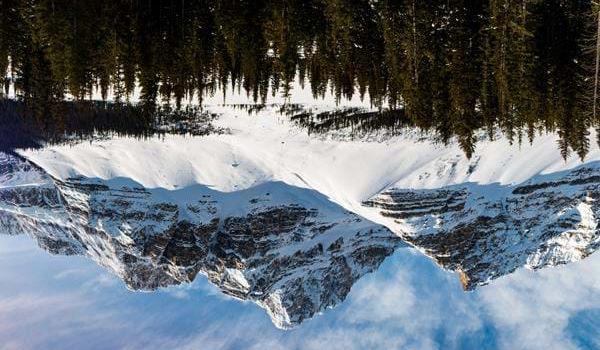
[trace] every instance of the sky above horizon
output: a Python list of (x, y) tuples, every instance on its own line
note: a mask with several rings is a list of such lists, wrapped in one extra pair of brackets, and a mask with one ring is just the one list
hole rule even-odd
[(29, 237), (0, 236), (0, 349), (53, 349), (76, 348), (96, 349), (117, 348), (135, 349), (164, 348), (191, 349), (317, 349), (325, 347), (335, 349), (395, 348), (422, 349), (600, 349), (600, 261), (599, 252), (581, 262), (534, 272), (521, 269), (473, 292), (464, 292), (455, 274), (440, 269), (429, 259), (410, 248), (400, 249), (383, 263), (379, 270), (358, 280), (345, 302), (290, 331), (283, 331), (274, 327), (266, 313), (256, 305), (227, 297), (201, 276), (192, 284), (169, 288), (152, 293), (129, 292), (118, 278), (84, 257), (53, 256), (38, 248)]

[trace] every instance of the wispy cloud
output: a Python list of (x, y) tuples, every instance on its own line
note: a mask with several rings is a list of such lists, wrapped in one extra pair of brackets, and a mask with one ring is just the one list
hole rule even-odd
[[(126, 290), (121, 281), (85, 260), (66, 257), (49, 257), (43, 252), (11, 255), (11, 262), (0, 266), (0, 284), (9, 287), (0, 289), (0, 337), (3, 349), (121, 348), (130, 349), (157, 348), (200, 349), (322, 349), (408, 348), (413, 349), (491, 348), (514, 349), (574, 349), (577, 345), (568, 328), (570, 320), (581, 311), (600, 308), (600, 254), (595, 255), (580, 263), (534, 272), (521, 270), (473, 293), (464, 293), (455, 275), (441, 270), (428, 259), (408, 249), (403, 249), (383, 264), (378, 272), (365, 277), (355, 285), (346, 302), (291, 331), (276, 330), (263, 310), (250, 303), (242, 303), (222, 296), (202, 278), (191, 285), (170, 288), (157, 293), (132, 293)], [(582, 320), (593, 323), (594, 317)]]
[(494, 324), (499, 330), (501, 345), (505, 348), (542, 349), (576, 349), (571, 336), (565, 332), (570, 318), (582, 310), (600, 308), (600, 254), (596, 254), (585, 261), (535, 272), (526, 270), (522, 270), (506, 278), (502, 278), (493, 285), (480, 290), (480, 298)]

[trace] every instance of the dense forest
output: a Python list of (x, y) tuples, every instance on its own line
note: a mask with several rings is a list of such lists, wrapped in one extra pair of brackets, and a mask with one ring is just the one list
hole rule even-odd
[(492, 135), (500, 131), (516, 142), (533, 138), (538, 131), (557, 131), (560, 136), (559, 148), (565, 158), (573, 150), (583, 159), (590, 148), (589, 130), (600, 122), (597, 109), (600, 23), (599, 8), (589, 0), (196, 0), (0, 0), (0, 69), (8, 72), (3, 85), (13, 84), (29, 116), (60, 131), (65, 118), (64, 101), (67, 97), (84, 102), (95, 91), (126, 105), (137, 85), (141, 90), (140, 107), (145, 115), (152, 115), (160, 105), (172, 103), (178, 109), (183, 101), (230, 89), (244, 89), (257, 103), (265, 103), (269, 92), (288, 95), (295, 79), (310, 86), (315, 97), (321, 97), (331, 90), (339, 101), (358, 94), (386, 112), (369, 114), (369, 128), (384, 128), (396, 125), (395, 119), (435, 133), (444, 141), (456, 136), (468, 157), (473, 153), (478, 130), (485, 129)]

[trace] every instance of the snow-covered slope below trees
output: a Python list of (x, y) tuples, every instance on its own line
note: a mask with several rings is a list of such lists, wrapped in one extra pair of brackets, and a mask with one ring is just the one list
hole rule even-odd
[[(466, 288), (473, 288), (523, 266), (536, 268), (579, 260), (594, 252), (599, 246), (600, 149), (594, 144), (583, 164), (576, 156), (563, 161), (557, 147), (557, 134), (538, 135), (532, 144), (511, 144), (504, 138), (493, 141), (482, 138), (472, 159), (466, 159), (457, 144), (436, 144), (431, 137), (410, 129), (395, 137), (369, 137), (369, 141), (310, 136), (271, 108), (249, 115), (242, 110), (216, 106), (209, 109), (222, 115), (215, 125), (230, 129), (231, 133), (199, 137), (169, 136), (139, 140), (124, 137), (18, 152), (39, 167), (43, 177), (24, 165), (3, 172), (0, 185), (3, 195), (3, 227), (10, 232), (26, 226), (38, 238), (67, 233), (71, 239), (63, 252), (54, 240), (42, 239), (52, 252), (86, 254), (121, 276), (131, 288), (142, 289), (187, 281), (201, 271), (230, 295), (256, 301), (267, 309), (278, 326), (288, 327), (343, 300), (354, 280), (372, 270), (404, 240), (434, 258), (440, 265), (459, 272)], [(142, 277), (130, 278), (126, 267), (139, 260), (144, 260)], [(254, 227), (240, 231), (224, 223), (234, 223)], [(188, 232), (205, 232), (206, 242)], [(156, 269), (169, 272), (160, 276), (148, 277)], [(348, 283), (334, 284), (325, 281), (341, 279)], [(101, 241), (101, 247), (80, 243)], [(273, 227), (273, 210), (280, 214)], [(147, 238), (158, 235), (157, 245)], [(226, 276), (238, 282), (230, 285)], [(324, 227), (312, 233), (311, 227)], [(50, 195), (54, 188), (60, 195)], [(100, 257), (110, 251), (111, 257)]]
[[(216, 106), (208, 109), (222, 115), (215, 125), (232, 129), (231, 135), (213, 135), (198, 138), (174, 135), (144, 139), (119, 138), (93, 143), (83, 142), (75, 145), (50, 147), (40, 150), (19, 152), (24, 156), (39, 165), (55, 177), (64, 179), (74, 176), (105, 179), (128, 178), (148, 188), (176, 189), (195, 184), (202, 184), (216, 190), (228, 192), (249, 188), (270, 181), (281, 181), (294, 186), (315, 189), (343, 207), (367, 216), (372, 211), (365, 211), (362, 202), (389, 188), (410, 189), (433, 189), (456, 184), (467, 183), (508, 185), (521, 183), (535, 176), (571, 169), (582, 163), (575, 155), (564, 161), (557, 148), (558, 135), (554, 134), (539, 134), (532, 143), (512, 144), (502, 137), (494, 141), (483, 139), (477, 144), (476, 152), (470, 160), (465, 157), (458, 144), (445, 145), (434, 142), (432, 136), (424, 135), (414, 130), (408, 130), (402, 135), (384, 139), (380, 142), (342, 141), (332, 138), (311, 136), (279, 114), (276, 106), (251, 115), (242, 110), (229, 107)], [(594, 142), (586, 159), (586, 163), (600, 160), (600, 150)], [(377, 215), (370, 219), (378, 220)]]

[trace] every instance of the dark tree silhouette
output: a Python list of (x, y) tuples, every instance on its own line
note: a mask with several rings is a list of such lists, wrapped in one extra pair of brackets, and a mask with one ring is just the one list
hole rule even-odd
[(94, 1), (90, 0), (0, 0), (0, 70), (6, 71), (10, 65), (10, 79), (0, 74), (1, 85), (13, 84), (27, 114), (58, 134), (67, 127), (65, 100), (68, 96), (84, 106), (93, 91), (99, 91), (104, 101), (111, 95), (117, 103), (126, 106), (136, 87), (140, 89), (139, 113), (151, 121), (159, 110), (172, 104), (179, 110), (184, 100), (231, 89), (243, 89), (256, 103), (265, 103), (269, 91), (289, 96), (294, 79), (309, 83), (316, 98), (332, 92), (339, 102), (358, 94), (383, 111), (351, 118), (349, 113), (322, 115), (317, 119), (335, 118), (329, 123), (319, 123), (319, 130), (356, 124), (363, 128), (393, 129), (408, 122), (413, 126), (436, 133), (445, 142), (456, 136), (468, 157), (475, 151), (478, 130), (485, 128), (492, 138), (499, 129), (511, 140), (520, 141), (525, 135), (530, 142), (540, 130), (558, 131), (561, 138), (559, 146), (565, 157), (572, 151), (584, 158), (589, 148), (589, 128), (598, 124), (599, 9), (591, 0), (500, 0), (478, 1), (454, 0), (197, 0)]

